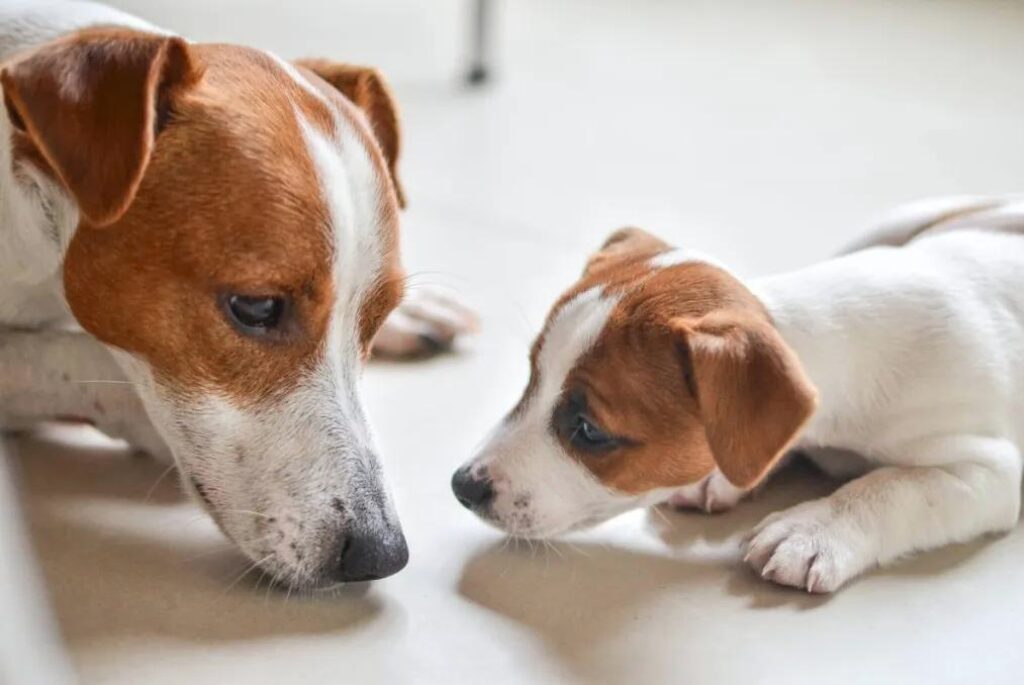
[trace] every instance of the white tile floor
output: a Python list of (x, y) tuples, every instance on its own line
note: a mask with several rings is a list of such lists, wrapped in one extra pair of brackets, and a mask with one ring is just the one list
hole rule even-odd
[(412, 551), (407, 570), (366, 590), (318, 600), (289, 598), (245, 580), (229, 587), (245, 565), (193, 506), (180, 500), (172, 476), (155, 485), (161, 469), (70, 433), (16, 443), (35, 541), (73, 661), (87, 683), (588, 682), (710, 683), (897, 682), (1018, 683), (1023, 670), (1024, 533), (936, 552), (865, 577), (831, 598), (814, 598), (764, 585), (738, 563), (736, 540), (766, 512), (828, 490), (828, 484), (807, 473), (788, 474), (735, 512), (720, 516), (635, 513), (549, 549), (511, 546), (461, 510), (447, 490), (450, 472), (516, 397), (526, 377), (526, 345), (553, 296), (573, 279), (587, 252), (613, 228), (631, 222), (720, 257), (750, 275), (819, 260), (852, 236), (862, 219), (900, 201), (937, 193), (1019, 191), (1024, 180), (1024, 4), (995, 1), (797, 1), (762, 3), (581, 0), (517, 0), (501, 3), (500, 80), (484, 92), (464, 93), (456, 85), (465, 19), (461, 0), (301, 0), (122, 0), (116, 4), (193, 37), (251, 43), (289, 56), (318, 55), (376, 63), (391, 75), (403, 106), (408, 140), (404, 174), (412, 204), (405, 221), (406, 261), (419, 280), (456, 286), (484, 315), (485, 333), (461, 354), (419, 365), (374, 365), (366, 376), (367, 393)]

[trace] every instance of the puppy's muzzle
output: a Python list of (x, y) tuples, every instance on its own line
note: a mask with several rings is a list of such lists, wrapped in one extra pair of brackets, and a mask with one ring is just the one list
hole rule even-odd
[(469, 466), (463, 466), (454, 473), (451, 484), (453, 492), (456, 498), (464, 507), (478, 513), (486, 510), (494, 498), (493, 482), (487, 474), (474, 475)]

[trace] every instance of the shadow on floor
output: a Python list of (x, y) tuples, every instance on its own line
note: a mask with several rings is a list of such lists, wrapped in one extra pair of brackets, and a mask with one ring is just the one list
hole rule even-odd
[[(767, 513), (828, 493), (836, 486), (809, 468), (799, 467), (781, 474), (761, 493), (731, 511), (715, 515), (676, 512), (661, 507), (646, 514), (646, 533), (653, 533), (666, 549), (649, 551), (587, 542), (555, 542), (548, 544), (502, 541), (478, 551), (463, 569), (458, 591), (472, 602), (529, 627), (578, 675), (603, 681), (613, 680), (606, 668), (620, 668), (622, 664), (601, 658), (601, 644), (612, 645), (618, 636), (629, 632), (627, 625), (652, 607), (695, 587), (748, 598), (751, 607), (790, 605), (799, 610), (819, 606), (823, 599), (773, 586), (759, 579), (740, 562), (739, 545), (742, 536)], [(695, 608), (692, 618), (696, 626), (708, 621)], [(675, 611), (686, 611), (686, 604), (675, 606)]]
[(11, 457), (20, 482), (31, 535), (61, 628), (71, 645), (156, 635), (194, 642), (238, 641), (264, 637), (339, 633), (357, 630), (389, 613), (401, 620), (401, 608), (388, 605), (373, 589), (361, 584), (333, 592), (300, 596), (273, 587), (255, 572), (243, 574), (250, 565), (217, 530), (205, 514), (180, 494), (175, 475), (166, 466), (111, 446), (78, 447), (38, 436), (25, 436), (11, 441)]
[[(746, 566), (740, 558), (740, 543), (745, 534), (766, 515), (806, 500), (828, 495), (838, 484), (799, 462), (773, 478), (765, 489), (727, 513), (713, 515), (657, 509), (646, 513), (646, 530), (665, 546), (663, 552), (644, 546), (643, 550), (598, 544), (561, 542), (546, 544), (500, 541), (476, 553), (463, 570), (458, 592), (474, 603), (528, 627), (579, 676), (604, 682), (630, 677), (628, 672), (614, 671), (623, 667), (620, 659), (602, 657), (602, 645), (615, 652), (619, 636), (630, 633), (629, 623), (658, 611), (659, 603), (672, 602), (675, 615), (691, 606), (686, 593), (718, 592), (736, 598), (739, 620), (758, 620), (755, 613), (743, 617), (743, 609), (798, 611), (821, 609), (831, 603), (831, 596), (813, 595), (765, 582)], [(970, 560), (985, 544), (980, 542), (920, 556), (878, 573), (923, 576), (939, 573)], [(718, 617), (701, 616), (699, 611), (707, 602), (693, 602), (693, 624), (707, 629)]]

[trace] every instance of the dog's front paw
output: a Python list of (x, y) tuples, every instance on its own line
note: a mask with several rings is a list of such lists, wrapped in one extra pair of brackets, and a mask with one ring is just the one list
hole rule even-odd
[(414, 358), (428, 356), (449, 350), (459, 336), (473, 334), (479, 330), (479, 320), (474, 312), (454, 298), (438, 290), (422, 287), (410, 291), (402, 302), (385, 321), (374, 340), (372, 351), (373, 356), (388, 358)]
[(827, 500), (817, 500), (798, 505), (787, 510), (769, 515), (753, 530), (746, 543), (745, 561), (766, 580), (816, 593), (832, 593), (867, 566), (862, 535), (835, 513)]
[(715, 470), (703, 479), (695, 483), (683, 487), (673, 493), (667, 501), (668, 505), (677, 509), (695, 509), (710, 513), (718, 513), (732, 508), (745, 496), (746, 491), (740, 489), (731, 484), (720, 471)]

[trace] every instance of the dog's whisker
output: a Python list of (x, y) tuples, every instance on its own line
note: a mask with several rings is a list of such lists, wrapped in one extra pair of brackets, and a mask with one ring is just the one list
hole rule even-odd
[(160, 484), (166, 477), (169, 474), (176, 468), (176, 464), (171, 464), (166, 470), (165, 469), (148, 490), (144, 498), (144, 503), (148, 502), (155, 491)]
[(272, 552), (261, 559), (253, 562), (247, 566), (241, 574), (236, 578), (224, 589), (223, 594), (227, 594), (234, 586), (253, 570), (257, 568), (274, 556)]
[(672, 522), (658, 506), (654, 506), (649, 508), (654, 511), (667, 525), (671, 526)]
[(221, 514), (241, 514), (254, 516), (269, 520), (275, 519), (275, 517), (259, 512), (241, 509), (225, 509), (220, 511)]
[(71, 379), (70, 382), (78, 384), (101, 384), (124, 385), (140, 386), (143, 384), (128, 380), (109, 380), (105, 379), (87, 380)]

